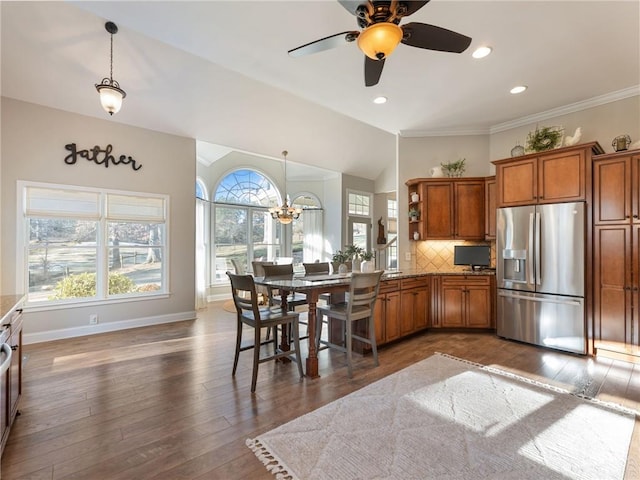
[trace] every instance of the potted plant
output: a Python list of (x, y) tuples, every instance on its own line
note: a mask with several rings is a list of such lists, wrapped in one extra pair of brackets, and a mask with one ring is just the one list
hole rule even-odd
[(363, 251), (361, 254), (362, 261), (361, 266), (361, 272), (373, 272), (375, 269), (375, 263), (373, 259), (375, 258), (375, 252), (371, 251)]
[(352, 264), (352, 269), (356, 271), (360, 271), (361, 256), (364, 251), (361, 247), (352, 244), (345, 247), (345, 253), (349, 256), (349, 260), (351, 260)]
[(339, 250), (333, 254), (332, 259), (332, 265), (334, 273), (342, 273), (340, 274), (346, 273), (349, 269), (347, 263), (350, 257), (347, 253), (341, 250)]
[(462, 177), (462, 176), (466, 169), (466, 158), (461, 158), (454, 162), (449, 162), (445, 164), (441, 163), (441, 167), (444, 174), (448, 177)]
[(409, 210), (409, 217), (410, 221), (418, 221), (419, 219), (420, 214), (419, 209), (415, 207), (411, 207)]

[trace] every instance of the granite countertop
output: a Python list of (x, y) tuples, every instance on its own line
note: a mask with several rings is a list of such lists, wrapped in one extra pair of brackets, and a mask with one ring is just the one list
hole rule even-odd
[(465, 271), (458, 270), (446, 271), (422, 271), (407, 269), (405, 270), (396, 271), (390, 270), (386, 270), (383, 276), (383, 280), (399, 279), (425, 276), (446, 275), (476, 276), (495, 276), (495, 269), (487, 269), (476, 271), (467, 270)]

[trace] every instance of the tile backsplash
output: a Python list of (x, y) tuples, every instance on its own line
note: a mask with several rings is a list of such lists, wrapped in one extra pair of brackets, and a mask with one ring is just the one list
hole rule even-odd
[[(416, 269), (420, 271), (431, 272), (447, 272), (468, 270), (468, 266), (457, 266), (453, 264), (454, 258), (454, 245), (476, 245), (485, 244), (488, 242), (454, 241), (441, 240), (443, 241), (423, 241), (413, 242), (415, 246)], [(491, 267), (495, 267), (495, 241), (491, 241)]]

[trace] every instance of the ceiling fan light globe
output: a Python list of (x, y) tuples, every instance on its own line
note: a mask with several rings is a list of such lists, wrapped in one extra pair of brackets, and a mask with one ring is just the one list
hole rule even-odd
[(380, 22), (372, 25), (363, 30), (357, 38), (357, 43), (360, 50), (368, 57), (374, 60), (382, 60), (391, 54), (403, 38), (403, 31), (398, 25), (388, 22)]

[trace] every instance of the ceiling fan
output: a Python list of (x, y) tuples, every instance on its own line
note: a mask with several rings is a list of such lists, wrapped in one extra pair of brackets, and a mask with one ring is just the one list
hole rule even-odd
[(365, 55), (365, 83), (367, 87), (376, 85), (380, 78), (385, 60), (399, 43), (415, 47), (446, 52), (460, 53), (467, 49), (472, 39), (466, 36), (441, 27), (417, 22), (409, 23), (399, 26), (401, 19), (414, 13), (428, 3), (429, 0), (414, 1), (404, 0), (390, 0), (385, 1), (371, 0), (337, 0), (343, 7), (357, 18), (357, 22), (362, 31), (348, 31), (335, 34), (289, 50), (289, 55), (296, 57), (315, 53), (337, 47), (357, 40), (357, 45)]

